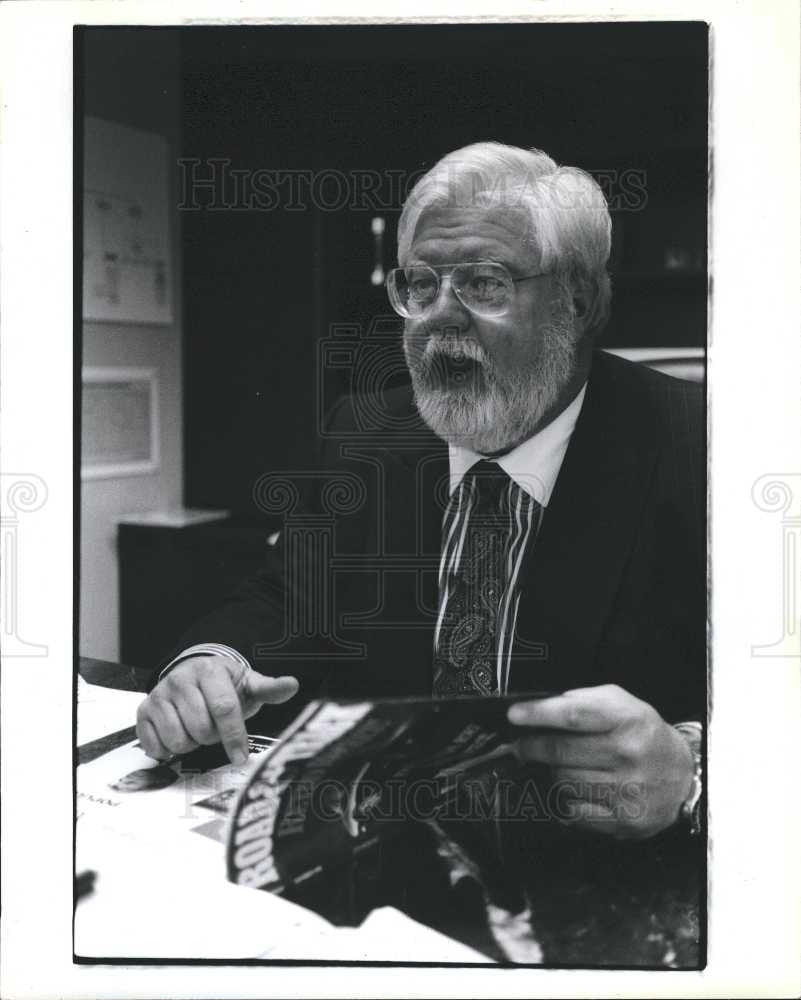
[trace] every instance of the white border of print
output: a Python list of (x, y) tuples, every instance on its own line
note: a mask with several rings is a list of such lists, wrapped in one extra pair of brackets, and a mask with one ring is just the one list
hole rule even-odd
[[(28, 470), (45, 480), (48, 492), (20, 569), (21, 633), (49, 647), (48, 657), (2, 664), (2, 994), (5, 998), (338, 996), (669, 997), (794, 997), (801, 993), (798, 946), (801, 935), (801, 806), (797, 762), (801, 754), (801, 674), (798, 657), (754, 658), (751, 647), (773, 640), (781, 613), (783, 568), (779, 523), (752, 501), (752, 486), (763, 474), (792, 475), (799, 468), (801, 338), (799, 80), (798, 3), (794, 0), (695, 0), (683, 3), (515, 0), (493, 8), (482, 0), (386, 0), (381, 11), (385, 20), (708, 20), (712, 27), (714, 185), (711, 222), (714, 301), (709, 344), (713, 683), (709, 772), (711, 839), (709, 962), (705, 971), (683, 973), (569, 970), (481, 969), (86, 967), (71, 963), (72, 845), (71, 675), (73, 566), (72, 455), (72, 25), (294, 22), (321, 15), (319, 1), (191, 2), (33, 0), (0, 6), (3, 173), (0, 179), (2, 459), (5, 471)], [(374, 20), (374, 3), (354, 0), (321, 12), (326, 20)]]
[(143, 475), (158, 471), (160, 462), (159, 451), (160, 430), (159, 425), (159, 402), (157, 373), (155, 368), (119, 367), (85, 367), (82, 372), (82, 383), (125, 384), (132, 382), (142, 382), (148, 386), (149, 409), (149, 457), (143, 460), (104, 462), (98, 462), (81, 466), (81, 479), (113, 478), (122, 476)]

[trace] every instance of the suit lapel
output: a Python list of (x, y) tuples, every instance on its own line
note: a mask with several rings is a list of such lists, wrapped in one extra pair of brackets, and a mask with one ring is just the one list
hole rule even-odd
[(380, 446), (384, 523), (379, 525), (377, 533), (386, 562), (382, 572), (372, 624), (368, 623), (364, 633), (373, 667), (369, 690), (383, 694), (430, 695), (432, 686), (433, 637), (438, 605), (437, 569), (440, 555), (442, 518), (448, 498), (448, 446), (424, 425), (415, 408), (400, 413), (408, 421), (404, 433), (394, 434), (391, 446)]
[(595, 357), (586, 397), (535, 546), (526, 555), (510, 681), (510, 690), (565, 689), (592, 683), (595, 654), (627, 559), (632, 548), (639, 517), (653, 474), (656, 459), (653, 418), (628, 379), (621, 378), (601, 354)]
[[(448, 488), (449, 466), (447, 444), (423, 426), (422, 438), (416, 446), (394, 454), (393, 458), (403, 467), (401, 480), (406, 486), (398, 495), (410, 524), (414, 524), (414, 538), (409, 533), (405, 540), (404, 551), (412, 554), (420, 569), (420, 586), (417, 607), (411, 610), (413, 618), (419, 618), (422, 609), (425, 618), (430, 619), (432, 634), (426, 641), (431, 645), (438, 602), (437, 569), (441, 552), (441, 531), (443, 518), (449, 497)], [(430, 659), (431, 649), (427, 651)]]

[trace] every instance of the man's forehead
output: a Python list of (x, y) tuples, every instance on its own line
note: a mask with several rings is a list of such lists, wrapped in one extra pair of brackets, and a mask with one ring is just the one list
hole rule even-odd
[(417, 223), (409, 252), (409, 259), (435, 258), (440, 256), (450, 258), (456, 253), (463, 260), (497, 256), (525, 260), (531, 257), (530, 222), (528, 213), (520, 207), (433, 207), (423, 213)]

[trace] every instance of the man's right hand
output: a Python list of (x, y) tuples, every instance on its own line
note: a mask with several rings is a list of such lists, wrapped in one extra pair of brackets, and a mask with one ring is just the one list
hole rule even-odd
[(191, 657), (177, 664), (156, 686), (137, 711), (137, 734), (146, 754), (161, 761), (175, 754), (187, 753), (199, 746), (222, 742), (229, 759), (236, 765), (244, 764), (249, 756), (245, 720), (256, 713), (264, 703), (284, 703), (297, 692), (299, 685), (295, 677), (287, 676), (275, 678), (267, 677), (227, 657), (209, 654)]

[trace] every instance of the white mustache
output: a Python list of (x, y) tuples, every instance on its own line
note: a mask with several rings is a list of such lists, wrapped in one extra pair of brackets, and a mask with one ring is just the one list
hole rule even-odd
[(469, 339), (458, 339), (448, 338), (438, 339), (430, 338), (427, 342), (421, 358), (425, 363), (432, 364), (438, 356), (448, 358), (458, 361), (470, 360), (484, 366), (488, 366), (488, 356), (479, 343)]

